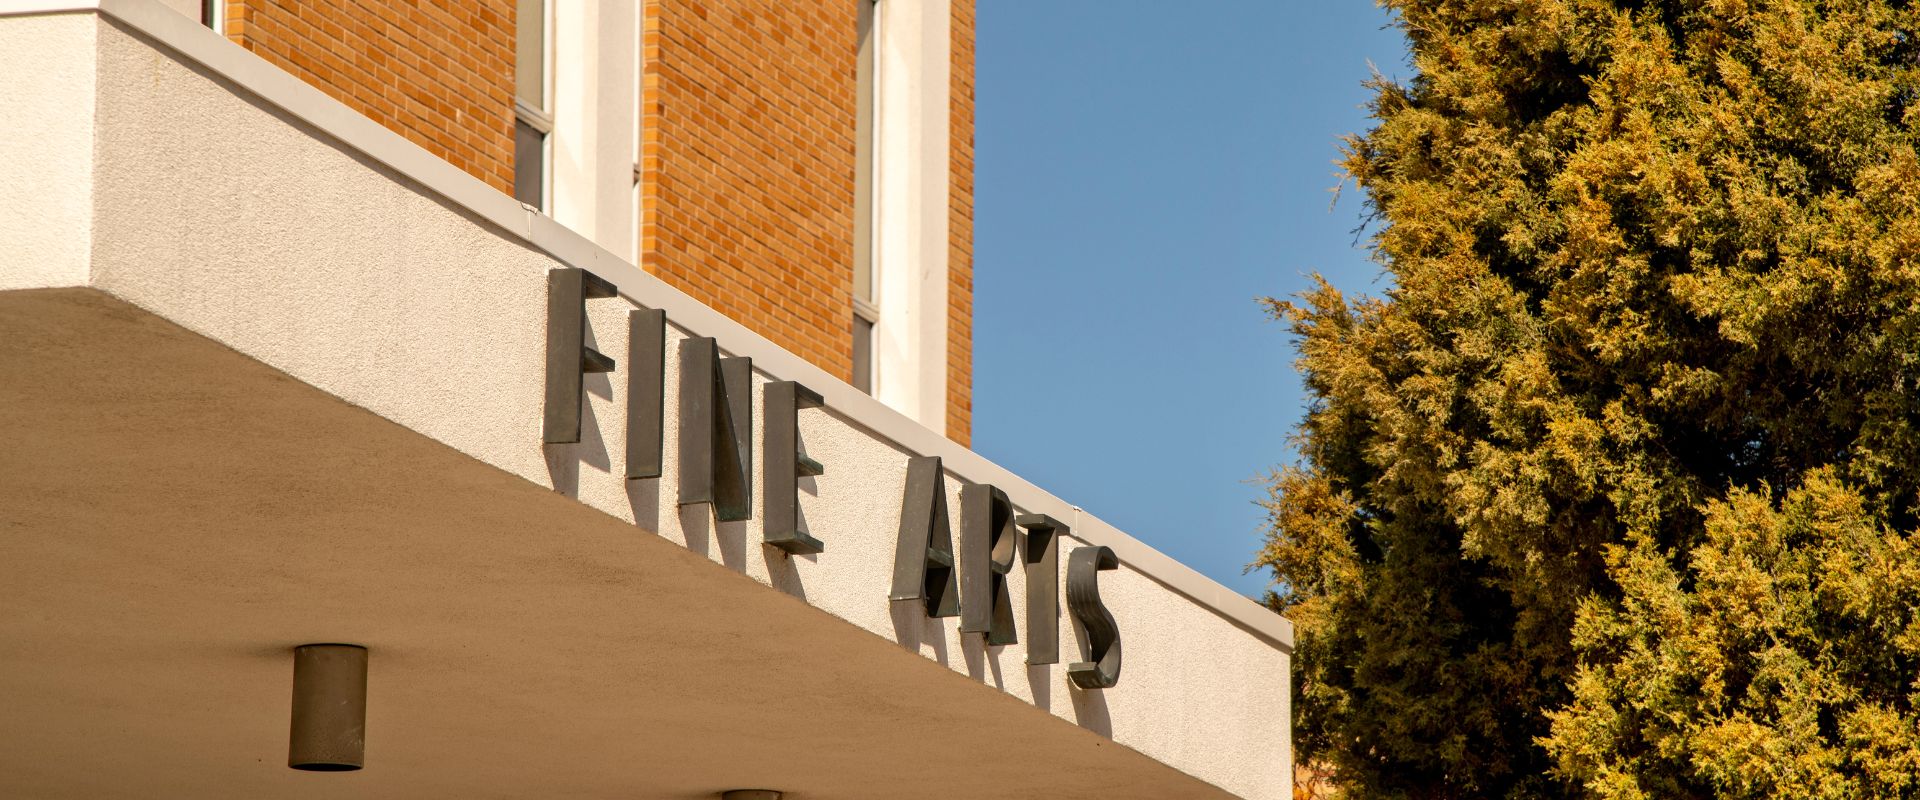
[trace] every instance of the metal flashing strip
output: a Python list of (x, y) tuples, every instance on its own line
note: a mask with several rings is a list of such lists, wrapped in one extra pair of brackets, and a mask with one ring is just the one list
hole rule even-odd
[(312, 127), (342, 147), (375, 161), (431, 194), (550, 255), (566, 266), (585, 270), (617, 286), (619, 294), (635, 304), (664, 312), (676, 326), (695, 336), (713, 337), (730, 353), (751, 359), (755, 368), (772, 379), (794, 381), (817, 390), (826, 406), (856, 425), (911, 452), (941, 459), (944, 470), (970, 483), (992, 484), (1008, 495), (1021, 514), (1042, 514), (1071, 522), (1070, 538), (1110, 549), (1120, 562), (1217, 614), (1251, 634), (1289, 652), (1294, 647), (1291, 622), (934, 431), (775, 344), (548, 217), (528, 207), (207, 28), (153, 0), (0, 0), (0, 17), (94, 12), (173, 52)]

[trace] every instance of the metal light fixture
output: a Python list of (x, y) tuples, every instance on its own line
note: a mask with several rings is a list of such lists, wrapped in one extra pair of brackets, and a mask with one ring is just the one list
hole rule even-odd
[(759, 789), (741, 789), (728, 791), (722, 793), (722, 800), (781, 800), (782, 792), (773, 790)]
[(326, 643), (298, 646), (295, 650), (290, 741), (288, 764), (291, 768), (312, 771), (353, 771), (363, 768), (364, 754), (368, 652), (362, 645)]

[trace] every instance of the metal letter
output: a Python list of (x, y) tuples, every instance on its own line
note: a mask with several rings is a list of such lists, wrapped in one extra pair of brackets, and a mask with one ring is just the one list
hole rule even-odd
[(711, 503), (718, 521), (737, 521), (751, 518), (750, 474), (751, 470), (751, 358), (740, 357), (720, 359), (716, 342), (711, 337), (695, 337), (682, 340), (680, 352), (681, 379), (679, 449), (680, 505)]
[(664, 354), (666, 313), (657, 309), (636, 309), (629, 312), (629, 370), (626, 457), (626, 476), (628, 480), (660, 477), (663, 471)]
[(1016, 517), (1015, 524), (1027, 530), (1022, 550), (1026, 581), (1027, 611), (1027, 663), (1033, 665), (1058, 663), (1059, 569), (1059, 540), (1070, 533), (1069, 527), (1044, 514), (1026, 514)]
[(1006, 579), (1015, 560), (1016, 538), (1013, 508), (1006, 494), (992, 485), (964, 485), (960, 492), (961, 515), (960, 567), (961, 591), (961, 632), (985, 632), (988, 645), (1003, 645), (1018, 642)]
[(798, 432), (798, 409), (819, 408), (823, 403), (821, 396), (794, 381), (779, 381), (766, 384), (763, 390), (765, 422), (763, 469), (764, 541), (792, 555), (821, 553), (825, 545), (799, 527), (797, 479), (803, 476), (817, 476), (824, 473), (824, 467), (800, 451)]
[(549, 270), (549, 300), (545, 402), (542, 440), (547, 443), (574, 443), (580, 440), (583, 373), (615, 371), (614, 361), (585, 345), (585, 300), (591, 298), (613, 298), (618, 293), (612, 284), (577, 267)]
[(1120, 564), (1111, 550), (1105, 546), (1078, 547), (1071, 553), (1068, 570), (1067, 602), (1077, 628), (1081, 631), (1081, 661), (1069, 665), (1068, 674), (1075, 684), (1086, 689), (1102, 689), (1114, 687), (1119, 679), (1122, 663), (1121, 639), (1115, 620), (1100, 599), (1096, 572), (1117, 569)]
[(952, 541), (941, 460), (936, 456), (922, 456), (909, 460), (897, 542), (896, 558), (890, 599), (894, 601), (923, 600), (928, 617), (946, 617), (958, 615), (958, 594), (953, 568)]

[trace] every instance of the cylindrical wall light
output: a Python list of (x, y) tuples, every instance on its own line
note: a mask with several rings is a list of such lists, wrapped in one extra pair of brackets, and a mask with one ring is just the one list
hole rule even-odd
[(349, 771), (362, 769), (364, 756), (368, 653), (365, 646), (327, 643), (303, 645), (295, 649), (289, 760), (290, 768), (312, 771)]

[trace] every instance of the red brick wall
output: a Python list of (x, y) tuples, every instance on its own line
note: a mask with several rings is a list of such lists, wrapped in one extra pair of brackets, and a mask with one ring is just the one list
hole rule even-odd
[(844, 380), (851, 377), (852, 263), (857, 34), (856, 7), (848, 0), (646, 0), (643, 115), (643, 267)]
[(228, 0), (226, 34), (233, 41), (502, 191), (511, 193), (513, 176), (514, 0), (442, 0), (426, 3), (403, 0)]
[[(857, 11), (849, 0), (645, 0), (643, 26), (641, 266), (839, 378), (851, 378), (852, 262), (856, 96)], [(228, 38), (508, 194), (513, 183), (514, 0), (228, 0)], [(951, 211), (947, 435), (964, 445), (970, 440), (971, 383), (974, 0), (953, 0)]]
[[(642, 249), (645, 268), (841, 378), (851, 377), (851, 265), (856, 96), (856, 10), (848, 0), (737, 0), (723, 4), (687, 0), (648, 0), (645, 7)], [(973, 0), (956, 0), (954, 10), (953, 140), (947, 426), (949, 437), (965, 445), (970, 435), (973, 25)]]
[(948, 347), (948, 379), (946, 431), (949, 438), (963, 445), (970, 443), (971, 413), (972, 336), (973, 166), (975, 0), (952, 0), (952, 101)]

